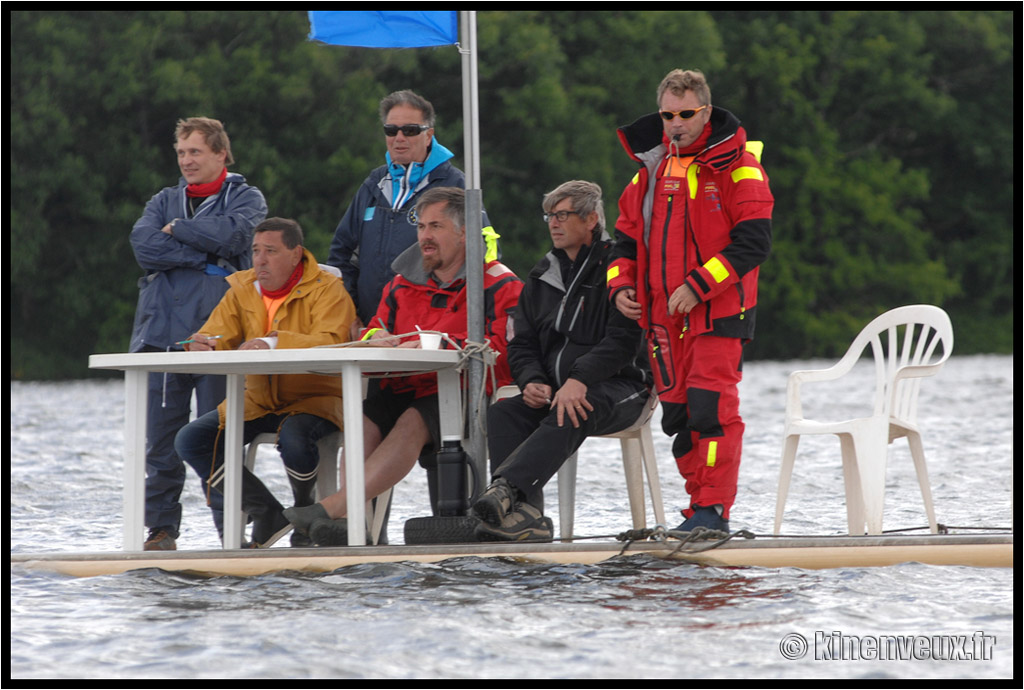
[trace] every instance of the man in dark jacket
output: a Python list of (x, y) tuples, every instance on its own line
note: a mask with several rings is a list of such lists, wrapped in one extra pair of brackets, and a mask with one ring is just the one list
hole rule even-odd
[(509, 365), (522, 394), (498, 402), (489, 409), (488, 421), (492, 482), (472, 508), (481, 521), (476, 534), (482, 540), (552, 539), (552, 522), (543, 515), (543, 487), (588, 436), (613, 433), (634, 424), (648, 401), (647, 370), (642, 351), (642, 332), (638, 324), (619, 313), (609, 301), (605, 279), (611, 242), (606, 233), (600, 186), (586, 181), (570, 181), (547, 194), (542, 204), (554, 247), (531, 271), (519, 300), (514, 323), (514, 337), (508, 345)]
[[(417, 243), (417, 223), (414, 211), (418, 201), (428, 189), (447, 187), (465, 188), (465, 174), (451, 163), (452, 152), (438, 142), (434, 136), (435, 110), (429, 101), (410, 89), (391, 93), (380, 101), (379, 112), (384, 130), (386, 147), (385, 164), (373, 170), (364, 181), (335, 231), (327, 263), (341, 270), (345, 286), (356, 305), (357, 317), (351, 326), (350, 339), (357, 340), (363, 328), (375, 315), (385, 287), (396, 274), (392, 267), (393, 262), (406, 250)], [(485, 212), (483, 225), (487, 261), (498, 260), (497, 235), (488, 223)], [(385, 527), (389, 518), (390, 503), (385, 518)]]
[[(465, 187), (464, 173), (451, 164), (452, 152), (440, 144), (434, 136), (435, 112), (430, 102), (412, 91), (404, 90), (387, 95), (379, 104), (387, 149), (386, 164), (373, 170), (360, 187), (335, 232), (327, 263), (341, 270), (346, 288), (356, 304), (358, 320), (353, 324), (351, 337), (356, 340), (361, 329), (375, 314), (385, 285), (396, 275), (391, 267), (394, 260), (417, 241), (417, 226), (414, 214), (416, 203), (426, 189), (438, 187)], [(484, 231), (488, 246), (486, 260), (497, 260), (496, 237), (485, 218)]]
[[(205, 322), (228, 288), (226, 276), (251, 267), (252, 229), (266, 218), (267, 207), (263, 195), (239, 174), (226, 171), (233, 161), (228, 135), (220, 121), (199, 116), (178, 121), (175, 134), (177, 159), (183, 177), (176, 186), (165, 188), (150, 199), (129, 238), (137, 261), (146, 274), (139, 280), (140, 291), (130, 347), (130, 352), (180, 350), (183, 342)], [(185, 479), (185, 467), (172, 445), (177, 431), (189, 422), (191, 398), (195, 390), (199, 416), (214, 409), (225, 397), (224, 376), (153, 373), (149, 378), (146, 465), (146, 525), (149, 531), (144, 550), (175, 550), (183, 510), (179, 501)], [(221, 507), (219, 496), (211, 505), (216, 523)]]

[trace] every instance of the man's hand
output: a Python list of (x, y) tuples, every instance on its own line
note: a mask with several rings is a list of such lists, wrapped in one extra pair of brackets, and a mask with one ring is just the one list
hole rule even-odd
[(257, 338), (258, 339), (253, 339), (243, 342), (238, 349), (239, 351), (246, 350), (266, 350), (271, 349), (269, 344), (265, 341)]
[(593, 407), (586, 398), (587, 386), (576, 379), (569, 378), (555, 395), (552, 404), (557, 410), (557, 422), (560, 427), (564, 425), (564, 418), (567, 414), (569, 419), (575, 428), (579, 428), (581, 421), (588, 419), (586, 411), (593, 411)]
[(200, 333), (193, 333), (182, 346), (187, 351), (209, 351), (216, 348), (216, 344), (219, 338)]
[(669, 300), (668, 306), (670, 314), (680, 313), (681, 314), (687, 314), (701, 302), (686, 284), (683, 284), (673, 292)]
[(533, 382), (526, 385), (522, 392), (524, 403), (529, 407), (537, 409), (551, 405), (552, 387), (546, 384)]
[(361, 320), (357, 316), (350, 326), (349, 333), (349, 340), (353, 342), (360, 340), (360, 333), (364, 326)]
[(374, 345), (382, 347), (396, 347), (400, 344), (400, 340), (396, 337), (392, 335), (385, 329), (381, 328), (373, 332), (373, 333), (368, 340), (374, 343)]
[(636, 301), (636, 291), (632, 288), (626, 288), (616, 293), (615, 300), (615, 307), (626, 317), (633, 320), (639, 320), (642, 314), (642, 307), (640, 303)]

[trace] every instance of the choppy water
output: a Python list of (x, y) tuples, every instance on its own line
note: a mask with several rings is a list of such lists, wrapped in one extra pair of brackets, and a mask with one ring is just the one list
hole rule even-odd
[[(708, 568), (631, 556), (592, 566), (528, 564), (494, 559), (453, 559), (440, 564), (361, 565), (318, 576), (291, 572), (255, 577), (201, 578), (156, 571), (80, 579), (11, 568), (10, 622), (10, 677), (19, 678), (527, 678), (1010, 678), (1014, 669), (1013, 570), (919, 565), (810, 571), (796, 569)], [(123, 389), (119, 381), (11, 384), (10, 534), (11, 552), (120, 550)], [(922, 389), (920, 417), (939, 522), (955, 526), (1008, 526), (1012, 523), (1013, 363), (1012, 357), (956, 357)], [(786, 378), (790, 371), (830, 362), (749, 362), (741, 394), (747, 428), (740, 490), (731, 526), (768, 534), (773, 522)], [(803, 440), (783, 528), (785, 533), (844, 533), (845, 511), (837, 440)], [(576, 518), (577, 534), (614, 534), (629, 526), (617, 441), (592, 439), (581, 449)], [(908, 451), (900, 441), (890, 453), (885, 527), (912, 527), (926, 524)], [(189, 478), (180, 548), (215, 548), (218, 544), (196, 480)], [(894, 635), (907, 644), (957, 643), (954, 657), (966, 652), (983, 659), (858, 658)], [(418, 469), (396, 490), (390, 540), (400, 543), (403, 520), (426, 514), (426, 484)], [(666, 439), (655, 433), (667, 510), (676, 512), (686, 499)], [(256, 467), (282, 498), (290, 494), (278, 459), (268, 453)], [(820, 398), (837, 415), (857, 415), (856, 386)], [(794, 632), (812, 643), (806, 657), (788, 660)]]

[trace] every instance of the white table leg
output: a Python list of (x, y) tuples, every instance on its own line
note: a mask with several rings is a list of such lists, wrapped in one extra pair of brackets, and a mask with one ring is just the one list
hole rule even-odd
[(146, 462), (148, 383), (149, 371), (129, 370), (125, 372), (125, 421), (124, 444), (123, 495), (123, 547), (125, 551), (141, 551), (143, 547), (145, 526), (145, 466)]
[(224, 495), (224, 527), (223, 544), (225, 549), (240, 549), (242, 530), (244, 526), (241, 508), (241, 480), (243, 456), (242, 436), (244, 420), (244, 375), (230, 373), (226, 378), (226, 424), (224, 438), (224, 476), (222, 488)]
[(352, 546), (365, 545), (365, 489), (363, 420), (362, 405), (363, 397), (361, 372), (358, 363), (343, 362), (341, 366), (342, 378), (343, 413), (345, 452), (345, 471), (348, 529), (348, 544)]
[(452, 436), (461, 438), (464, 430), (463, 417), (461, 406), (461, 391), (459, 370), (452, 368), (448, 368), (437, 371), (438, 385), (438, 395), (441, 439)]

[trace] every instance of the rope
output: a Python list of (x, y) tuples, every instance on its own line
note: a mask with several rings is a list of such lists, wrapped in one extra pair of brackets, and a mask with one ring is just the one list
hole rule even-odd
[(618, 555), (622, 556), (633, 542), (641, 540), (652, 540), (667, 543), (669, 538), (679, 539), (680, 543), (671, 551), (670, 556), (683, 550), (689, 543), (714, 541), (714, 543), (686, 548), (686, 553), (697, 553), (717, 548), (737, 537), (752, 539), (756, 538), (755, 534), (746, 530), (741, 530), (731, 533), (700, 527), (688, 532), (669, 530), (660, 524), (651, 528), (629, 530), (618, 535), (617, 540), (626, 542)]

